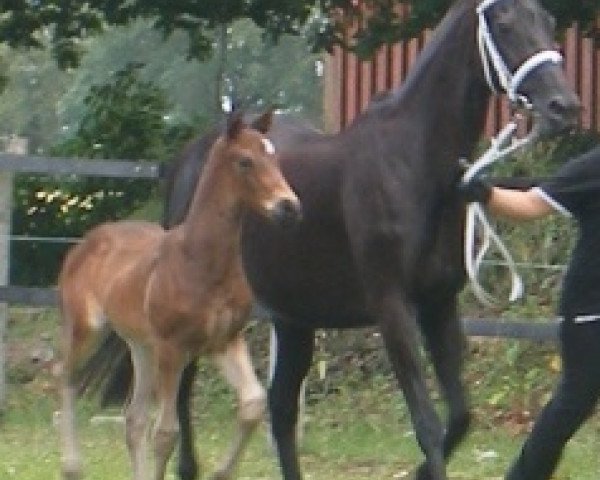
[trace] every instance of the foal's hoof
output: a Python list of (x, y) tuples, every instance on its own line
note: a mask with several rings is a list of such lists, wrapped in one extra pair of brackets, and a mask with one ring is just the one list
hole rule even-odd
[(62, 474), (62, 478), (65, 480), (79, 480), (83, 477), (81, 475), (81, 471), (79, 468), (75, 468), (63, 467)]
[(231, 476), (230, 472), (224, 471), (216, 471), (210, 475), (207, 480), (229, 480)]

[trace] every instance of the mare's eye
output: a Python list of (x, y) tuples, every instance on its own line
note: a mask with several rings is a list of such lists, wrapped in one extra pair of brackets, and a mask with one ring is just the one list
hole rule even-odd
[(549, 25), (549, 29), (553, 32), (555, 31), (556, 27), (556, 21), (555, 17), (544, 11), (543, 14), (543, 18), (548, 25)]
[(252, 159), (248, 157), (243, 157), (239, 159), (237, 163), (238, 167), (241, 172), (246, 172), (252, 169), (252, 168), (254, 164)]

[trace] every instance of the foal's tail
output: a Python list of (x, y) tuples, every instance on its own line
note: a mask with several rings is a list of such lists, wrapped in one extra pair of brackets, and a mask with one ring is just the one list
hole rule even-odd
[(77, 382), (79, 395), (93, 396), (100, 394), (101, 407), (112, 406), (119, 406), (125, 404), (130, 394), (133, 377), (133, 369), (127, 345), (115, 331), (111, 330), (106, 335), (99, 346), (86, 362), (77, 370)]

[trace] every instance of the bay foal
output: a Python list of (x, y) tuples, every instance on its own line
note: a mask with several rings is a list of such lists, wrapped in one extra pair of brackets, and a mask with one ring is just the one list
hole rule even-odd
[(62, 427), (64, 454), (63, 461), (64, 479), (80, 478), (80, 464), (75, 439), (74, 400), (80, 373), (107, 332), (114, 331), (127, 342), (134, 364), (134, 382), (132, 396), (126, 411), (126, 437), (135, 480), (148, 480), (146, 451), (150, 422), (149, 409), (152, 395), (156, 396), (158, 410), (151, 436), (155, 459), (154, 479), (163, 479), (167, 463), (177, 438), (176, 400), (182, 369), (194, 358), (201, 354), (213, 357), (226, 378), (237, 391), (239, 406), (238, 430), (229, 455), (214, 475), (221, 480), (230, 477), (238, 457), (251, 433), (262, 417), (265, 404), (265, 393), (254, 372), (242, 331), (251, 308), (251, 293), (243, 272), (240, 256), (240, 230), (243, 211), (251, 210), (279, 223), (290, 223), (300, 216), (299, 200), (281, 175), (272, 145), (263, 135), (269, 128), (271, 116), (268, 112), (252, 129), (244, 125), (239, 114), (229, 120), (225, 133), (212, 146), (207, 163), (198, 183), (187, 217), (181, 225), (167, 231), (154, 223), (126, 221), (103, 224), (93, 229), (68, 253), (59, 278), (59, 291), (63, 318), (64, 370)]

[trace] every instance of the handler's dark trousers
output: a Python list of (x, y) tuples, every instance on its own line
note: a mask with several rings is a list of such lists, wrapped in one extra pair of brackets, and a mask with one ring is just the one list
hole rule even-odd
[(536, 422), (519, 455), (506, 476), (506, 480), (549, 480), (557, 465), (566, 443), (582, 424), (593, 412), (600, 394), (600, 320), (577, 322), (571, 319), (561, 322), (560, 335), (563, 369), (561, 380), (552, 398), (542, 411)]

